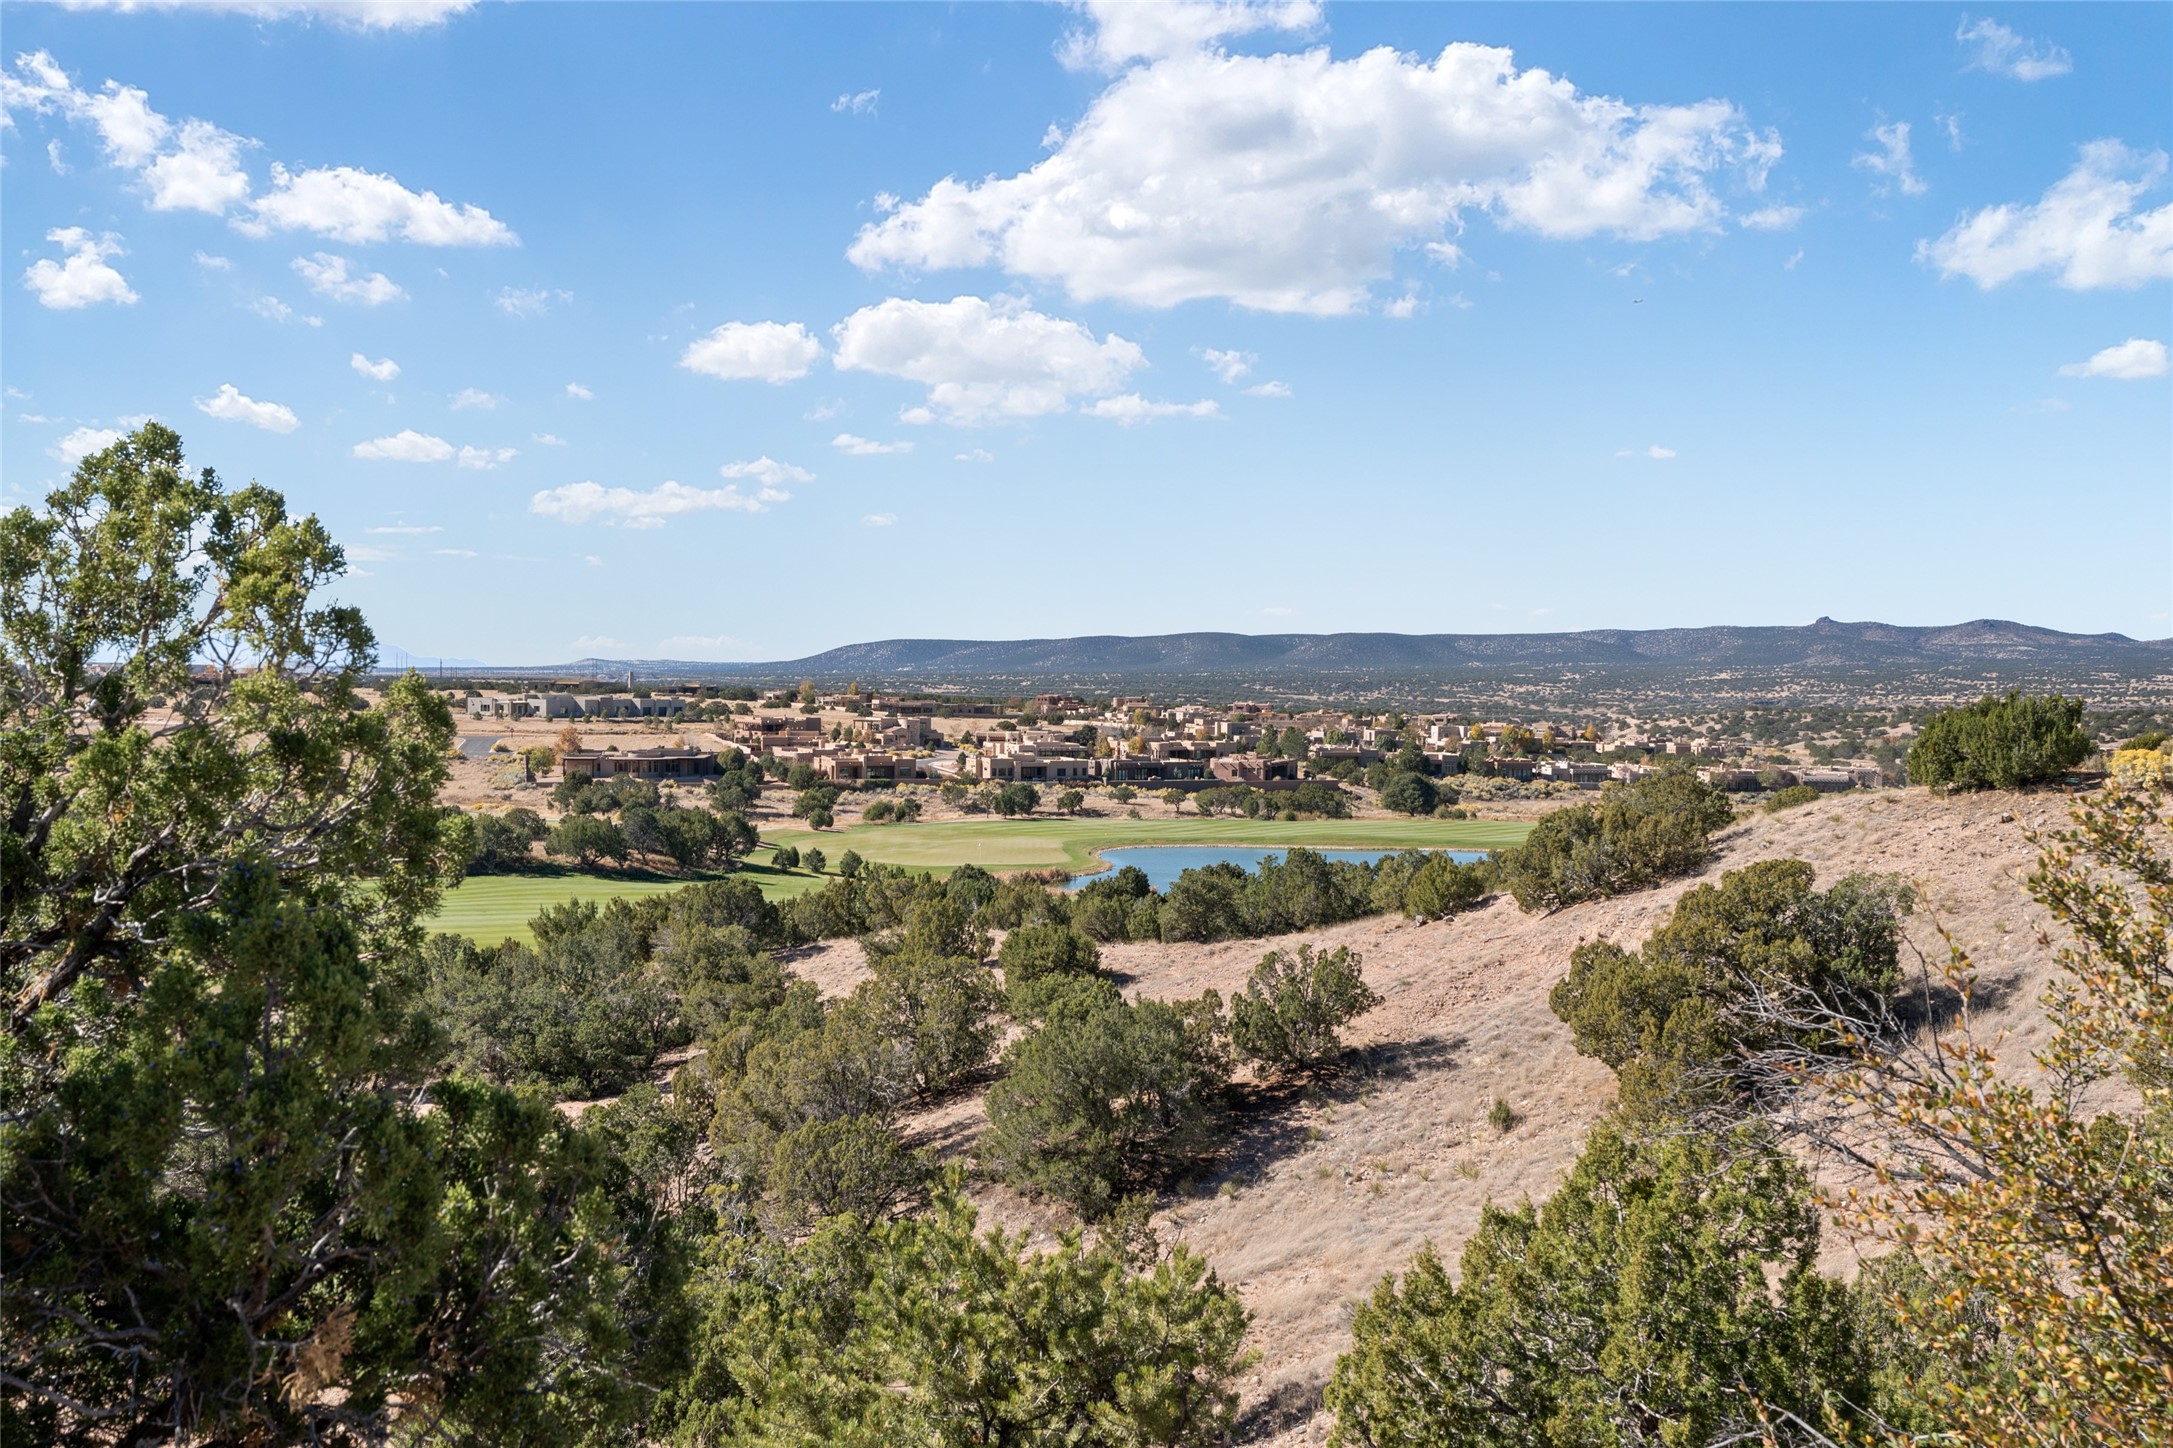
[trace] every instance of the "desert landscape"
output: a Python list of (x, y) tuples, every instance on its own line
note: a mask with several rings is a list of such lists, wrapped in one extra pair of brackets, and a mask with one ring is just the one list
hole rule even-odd
[(2173, 5), (1463, 5), (1296, 0), (611, 4), (585, 0), (0, 0), (0, 374), (0, 1448), (2173, 1448)]
[[(1239, 1442), (1299, 1444), (1325, 1439), (1319, 1392), (1349, 1339), (1351, 1309), (1430, 1239), (1452, 1260), (1487, 1202), (1544, 1198), (1559, 1182), (1614, 1093), (1611, 1072), (1578, 1053), (1547, 1001), (1575, 945), (1599, 937), (1635, 947), (1687, 889), (1756, 860), (1795, 857), (1817, 866), (1821, 885), (1854, 870), (1899, 874), (1919, 887), (1925, 902), (1908, 927), (1910, 949), (1942, 955), (1941, 927), (1972, 957), (1986, 989), (1974, 1024), (2019, 1071), (2046, 1036), (2039, 996), (2051, 977), (2046, 916), (2022, 888), (2038, 857), (2029, 832), (2065, 826), (2069, 797), (2057, 792), (1998, 793), (1940, 800), (1918, 789), (1843, 796), (1775, 816), (1754, 815), (1718, 835), (1713, 860), (1698, 874), (1637, 894), (1531, 917), (1506, 900), (1444, 922), (1368, 919), (1307, 934), (1306, 942), (1361, 951), (1366, 975), (1386, 1001), (1353, 1023), (1345, 1072), (1237, 1125), (1226, 1162), (1155, 1216), (1160, 1231), (1201, 1251), (1256, 1315), (1249, 1343), (1261, 1356), (1245, 1383)], [(1263, 950), (1295, 941), (1276, 939), (1203, 945), (1121, 944), (1103, 954), (1128, 995), (1170, 998), (1239, 990)], [(968, 1154), (985, 1122), (976, 1096), (904, 1120), (909, 1139)], [(989, 1222), (1051, 1240), (1069, 1216), (995, 1184), (974, 1193)], [(859, 945), (846, 940), (789, 956), (790, 969), (838, 997), (866, 976)], [(1826, 1238), (1821, 1265), (1839, 1273), (1853, 1266), (1858, 1245), (1836, 1232)], [(1506, 1133), (1487, 1121), (1494, 1100), (1508, 1101), (1520, 1120)]]

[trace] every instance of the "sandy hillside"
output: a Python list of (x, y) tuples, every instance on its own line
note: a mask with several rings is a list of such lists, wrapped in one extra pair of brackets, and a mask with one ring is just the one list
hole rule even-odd
[[(1600, 935), (1635, 946), (1692, 883), (1757, 860), (1795, 855), (1817, 866), (1821, 886), (1854, 869), (1899, 873), (1921, 885), (1932, 908), (1912, 920), (1912, 941), (1936, 952), (1935, 917), (1975, 956), (1995, 1004), (1979, 1021), (2013, 1031), (2003, 1055), (2018, 1059), (2043, 1037), (2036, 1002), (2051, 956), (2035, 939), (2046, 919), (2020, 887), (2035, 858), (2024, 829), (2066, 820), (2059, 795), (1987, 795), (1939, 801), (1920, 791), (1885, 791), (1818, 802), (1778, 816), (1754, 816), (1721, 835), (1715, 861), (1696, 879), (1547, 916), (1525, 916), (1507, 899), (1454, 921), (1424, 925), (1388, 918), (1348, 923), (1303, 938), (1362, 951), (1367, 978), (1387, 1000), (1352, 1028), (1360, 1069), (1308, 1100), (1293, 1100), (1240, 1124), (1234, 1149), (1218, 1174), (1172, 1202), (1158, 1218), (1165, 1234), (1203, 1251), (1253, 1308), (1260, 1361), (1247, 1385), (1243, 1440), (1294, 1444), (1318, 1440), (1327, 1430), (1318, 1394), (1348, 1337), (1352, 1307), (1429, 1237), (1453, 1260), (1487, 1201), (1546, 1195), (1573, 1161), (1587, 1127), (1612, 1094), (1612, 1073), (1577, 1054), (1545, 1001), (1576, 943)], [(1104, 951), (1133, 994), (1166, 998), (1237, 989), (1269, 943), (1250, 941), (1211, 945), (1120, 945)], [(792, 967), (830, 992), (847, 991), (863, 972), (857, 945), (841, 942), (799, 954)], [(1066, 1220), (1060, 1210), (992, 1186), (980, 1192), (986, 1220), (1045, 1233)], [(976, 1099), (916, 1117), (908, 1128), (949, 1150), (969, 1147), (983, 1119)], [(1498, 1096), (1524, 1117), (1508, 1134), (1496, 1133), (1485, 1117)], [(1828, 1257), (1845, 1261), (1848, 1244), (1834, 1241)]]

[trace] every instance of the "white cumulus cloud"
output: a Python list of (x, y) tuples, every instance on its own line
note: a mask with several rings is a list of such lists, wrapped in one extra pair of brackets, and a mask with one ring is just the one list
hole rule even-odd
[(289, 407), (273, 402), (255, 400), (243, 394), (232, 384), (222, 384), (214, 397), (194, 399), (196, 408), (210, 417), (222, 420), (241, 422), (264, 430), (283, 434), (293, 432), (300, 425), (297, 416)]
[(780, 462), (764, 455), (755, 459), (724, 464), (720, 469), (720, 475), (728, 480), (749, 479), (760, 484), (762, 491), (758, 496), (764, 501), (784, 501), (791, 495), (784, 490), (786, 484), (800, 484), (814, 481), (815, 474), (800, 466)]
[(1615, 455), (1619, 457), (1643, 457), (1658, 461), (1672, 460), (1678, 456), (1677, 450), (1657, 444), (1642, 449), (1626, 448), (1618, 450)]
[(1265, 311), (1340, 314), (1366, 310), (1369, 288), (1391, 275), (1397, 253), (1459, 235), (1468, 216), (1484, 214), (1506, 229), (1562, 239), (1605, 235), (1640, 241), (1716, 229), (1729, 213), (1722, 189), (1757, 194), (1782, 147), (1725, 99), (1651, 106), (1590, 94), (1540, 68), (1518, 69), (1508, 49), (1454, 43), (1429, 60), (1382, 47), (1339, 61), (1324, 46), (1299, 54), (1229, 55), (1214, 45), (1218, 36), (1258, 27), (1261, 7), (1104, 6), (1092, 50), (1103, 58), (1145, 57), (1121, 72), (1033, 169), (971, 182), (947, 178), (863, 228), (847, 253), (864, 270), (999, 266), (1011, 274), (1060, 282), (1073, 297), (1166, 307), (1210, 297)]
[(2102, 349), (2083, 362), (2064, 365), (2058, 370), (2063, 376), (2125, 380), (2143, 380), (2166, 375), (2169, 369), (2167, 346), (2162, 340), (2131, 338), (2124, 342)]
[(249, 194), (250, 182), (240, 160), (242, 151), (253, 143), (200, 120), (184, 121), (174, 132), (173, 143), (142, 168), (141, 177), (150, 192), (149, 204), (153, 210), (194, 210), (220, 216)]
[(1285, 383), (1278, 380), (1269, 380), (1244, 389), (1248, 395), (1278, 399), (1290, 398), (1293, 394), (1292, 389)]
[(897, 515), (886, 512), (863, 515), (862, 521), (865, 526), (877, 528), (886, 528), (895, 524), (897, 520)]
[[(96, 131), (108, 163), (133, 175), (153, 210), (198, 210), (219, 216), (248, 195), (250, 183), (239, 158), (254, 142), (192, 117), (177, 123), (151, 106), (147, 92), (109, 79), (97, 93), (82, 90), (47, 51), (18, 54), (12, 74), (0, 75), (0, 105), (39, 114), (57, 113), (72, 123), (86, 124)], [(49, 145), (49, 153), (60, 170), (57, 149)]]
[(48, 454), (71, 468), (89, 454), (101, 451), (118, 441), (122, 435), (118, 430), (86, 426), (77, 427), (59, 439), (48, 450)]
[(678, 364), (687, 370), (727, 380), (759, 380), (779, 384), (805, 376), (822, 354), (822, 347), (802, 323), (734, 322), (723, 324), (687, 347)]
[(2073, 71), (2072, 58), (2064, 48), (2048, 42), (2029, 40), (2006, 26), (1988, 18), (1972, 20), (1965, 15), (1955, 35), (1968, 54), (1967, 67), (2028, 82), (2065, 75)]
[(905, 413), (906, 420), (974, 424), (1002, 418), (1031, 417), (1064, 411), (1075, 398), (1113, 392), (1146, 361), (1139, 346), (1113, 334), (1098, 339), (1078, 322), (1047, 316), (1014, 299), (959, 296), (945, 303), (892, 299), (857, 311), (833, 328), (836, 367), (907, 379), (927, 387), (927, 405)]
[(1198, 52), (1226, 38), (1269, 31), (1304, 34), (1318, 30), (1321, 15), (1319, 0), (1188, 0), (1184, 3), (1141, 4), (1133, 0), (1089, 0), (1081, 7), (1092, 23), (1067, 35), (1059, 49), (1059, 59), (1072, 68), (1116, 69), (1134, 60), (1164, 58)]
[(1148, 400), (1135, 393), (1099, 399), (1084, 409), (1085, 415), (1113, 420), (1127, 426), (1164, 417), (1188, 416), (1193, 417), (1216, 417), (1221, 415), (1219, 404), (1212, 400), (1183, 403)]
[(910, 452), (914, 445), (911, 441), (880, 441), (866, 438), (850, 433), (839, 433), (832, 440), (832, 446), (850, 455), (857, 456), (877, 456)]
[(1907, 121), (1877, 124), (1866, 136), (1879, 146), (1877, 151), (1859, 153), (1851, 157), (1851, 164), (1890, 181), (1908, 196), (1922, 195), (1928, 186), (1914, 170), (1910, 125)]
[(466, 387), (449, 399), (449, 407), (453, 410), (494, 410), (504, 399), (497, 395), (472, 387)]
[(594, 391), (589, 387), (577, 382), (568, 382), (565, 386), (565, 394), (569, 399), (585, 401), (594, 399)]
[(314, 292), (335, 301), (368, 306), (376, 306), (407, 298), (407, 292), (382, 273), (351, 270), (352, 265), (346, 257), (318, 251), (309, 257), (296, 257), (290, 266)]
[(471, 446), (461, 446), (457, 456), (458, 467), (471, 470), (491, 470), (504, 465), (518, 456), (517, 450), (511, 447), (491, 448), (479, 448)]
[(442, 438), (406, 429), (396, 434), (359, 443), (353, 446), (352, 455), (357, 459), (419, 463), (444, 461), (455, 456), (455, 449)]
[(1224, 384), (1234, 384), (1249, 374), (1257, 359), (1254, 354), (1242, 351), (1207, 348), (1200, 351), (1201, 358)]
[(763, 512), (768, 502), (729, 485), (721, 489), (704, 489), (667, 481), (648, 491), (604, 486), (589, 480), (537, 492), (531, 499), (530, 511), (571, 524), (594, 522), (633, 528), (660, 528), (668, 518), (709, 511)]
[(1935, 265), (1944, 276), (1965, 276), (1986, 290), (2039, 270), (2053, 273), (2057, 284), (2068, 289), (2129, 288), (2173, 276), (2173, 204), (2138, 212), (2136, 203), (2165, 181), (2169, 161), (2164, 151), (2136, 152), (2114, 139), (2084, 144), (2078, 164), (2033, 204), (1992, 206), (1965, 217), (1939, 238), (1918, 243), (1917, 258)]
[(831, 112), (857, 115), (875, 114), (881, 95), (880, 89), (870, 89), (854, 93), (841, 94), (830, 106)]
[(532, 439), (539, 445), (550, 447), (561, 447), (566, 446), (566, 441), (557, 435), (547, 432), (532, 434)]
[(351, 355), (350, 367), (360, 375), (382, 382), (392, 381), (400, 375), (400, 366), (389, 357), (372, 362), (363, 353), (357, 352)]
[(22, 281), (43, 306), (58, 310), (71, 310), (99, 304), (132, 305), (140, 299), (121, 274), (106, 259), (124, 254), (119, 237), (109, 232), (96, 237), (81, 227), (48, 230), (46, 239), (61, 246), (66, 256), (61, 261), (42, 257), (24, 271)]
[(473, 205), (448, 203), (432, 191), (412, 192), (392, 177), (347, 166), (323, 167), (293, 172), (276, 162), (271, 168), (272, 190), (254, 203), (247, 217), (235, 224), (247, 234), (262, 236), (273, 231), (305, 231), (350, 244), (371, 244), (395, 240), (435, 246), (518, 245), (518, 236), (486, 210)]
[[(478, 206), (448, 203), (431, 191), (413, 191), (391, 177), (346, 166), (320, 167), (294, 172), (275, 162), (270, 169), (271, 191), (251, 201), (253, 186), (241, 158), (260, 144), (195, 117), (176, 121), (154, 109), (146, 92), (110, 79), (96, 93), (80, 88), (47, 51), (18, 55), (13, 72), (0, 76), (0, 106), (42, 114), (55, 113), (96, 130), (108, 162), (132, 175), (153, 210), (196, 210), (219, 216), (235, 213), (234, 226), (260, 238), (274, 231), (306, 231), (354, 244), (401, 240), (430, 245), (517, 245), (516, 234)], [(448, 7), (439, 0), (387, 4), (362, 2), (342, 9), (329, 4), (307, 8), (347, 16), (443, 14)], [(275, 0), (263, 5), (226, 3), (220, 8), (269, 13), (293, 7)], [(135, 0), (115, 0), (127, 9)]]

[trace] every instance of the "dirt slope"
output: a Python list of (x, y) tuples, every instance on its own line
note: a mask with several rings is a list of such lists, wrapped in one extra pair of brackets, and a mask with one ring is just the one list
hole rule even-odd
[[(1351, 1029), (1360, 1067), (1334, 1086), (1239, 1123), (1236, 1146), (1218, 1176), (1175, 1198), (1158, 1217), (1164, 1233), (1203, 1252), (1253, 1309), (1259, 1362), (1247, 1385), (1243, 1440), (1297, 1444), (1325, 1435), (1318, 1394), (1347, 1339), (1353, 1306), (1429, 1238), (1453, 1261), (1487, 1201), (1544, 1197), (1575, 1158), (1587, 1127), (1612, 1096), (1612, 1073), (1577, 1054), (1545, 1001), (1577, 943), (1600, 935), (1634, 947), (1690, 885), (1757, 860), (1795, 855), (1815, 865), (1822, 886), (1853, 869), (1900, 873), (1920, 885), (1930, 906), (1911, 921), (1910, 939), (1929, 953), (1943, 950), (1933, 926), (1943, 923), (1975, 958), (1995, 1003), (1979, 1021), (2011, 1032), (2002, 1058), (2020, 1060), (2044, 1035), (2036, 1000), (2050, 969), (2050, 953), (2036, 939), (2046, 921), (2020, 884), (2036, 859), (2024, 829), (2064, 823), (2066, 803), (2059, 795), (1987, 795), (1939, 801), (1920, 791), (1886, 791), (1834, 799), (1732, 826), (1703, 874), (1637, 895), (1529, 917), (1505, 899), (1455, 921), (1422, 925), (1394, 918), (1354, 922), (1303, 937), (1363, 952), (1366, 977), (1387, 999)], [(1104, 963), (1128, 977), (1128, 993), (1163, 998), (1237, 989), (1270, 942), (1121, 946), (1105, 950)], [(1044, 1234), (1064, 1223), (1062, 1211), (996, 1186), (981, 1191), (985, 1220)], [(950, 1151), (969, 1147), (984, 1117), (976, 1098), (913, 1119), (908, 1129)], [(849, 942), (805, 953), (792, 966), (830, 991), (848, 990), (864, 968)], [(1506, 1134), (1489, 1127), (1486, 1114), (1498, 1096), (1524, 1118)], [(1849, 1245), (1835, 1241), (1828, 1257), (1846, 1261)]]

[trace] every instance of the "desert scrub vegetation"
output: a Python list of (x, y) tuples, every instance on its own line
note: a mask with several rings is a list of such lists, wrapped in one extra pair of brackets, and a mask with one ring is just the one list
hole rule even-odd
[[(1914, 1419), (1977, 1443), (2165, 1442), (2167, 1383), (2173, 1381), (2173, 977), (2167, 972), (2167, 932), (2173, 928), (2173, 825), (2165, 786), (2104, 789), (2076, 804), (2069, 827), (2039, 836), (2040, 859), (2026, 886), (2064, 935), (2044, 1004), (2053, 1034), (2034, 1054), (2035, 1084), (2001, 1071), (1996, 1042), (1978, 1038), (1967, 1005), (1978, 975), (1965, 950), (1952, 948), (1935, 975), (1963, 1008), (1890, 1050), (1879, 1018), (1858, 1016), (1846, 1027), (1853, 1060), (1803, 1076), (1830, 1114), (1810, 1117), (1807, 1128), (1874, 1171), (1869, 1184), (1839, 1200), (1843, 1223), (1891, 1245), (1900, 1267), (1881, 1295), (1898, 1346), (1896, 1378)], [(2099, 1083), (2121, 1081), (2134, 1093), (2107, 1106)]]
[(1856, 874), (1818, 892), (1813, 867), (1797, 859), (1758, 862), (1688, 891), (1637, 952), (1600, 939), (1576, 947), (1567, 973), (1550, 994), (1550, 1007), (1572, 1030), (1575, 1048), (1617, 1071), (1626, 1108), (1657, 1096), (1675, 1108), (1710, 1097), (1728, 1101), (1779, 1083), (1759, 1064), (1775, 1049), (1844, 1049), (1845, 1041), (1834, 1033), (1794, 1028), (1776, 1017), (1776, 1002), (1840, 1013), (1859, 1012), (1885, 1002), (1900, 984), (1901, 919), (1915, 904), (1914, 890), (1897, 878)]
[[(1067, 927), (1090, 943), (1243, 939), (1294, 933), (1378, 913), (1401, 912), (1424, 918), (1447, 917), (1482, 904), (1494, 888), (1494, 866), (1486, 859), (1461, 864), (1446, 853), (1409, 850), (1369, 864), (1330, 860), (1317, 851), (1295, 846), (1249, 872), (1226, 862), (1184, 871), (1165, 891), (1154, 891), (1143, 871), (1127, 865), (1068, 894), (1053, 887), (1061, 877), (1036, 872), (999, 880), (977, 866), (962, 866), (943, 879), (871, 861), (781, 905), (776, 944), (797, 944), (891, 930), (917, 900), (944, 898), (966, 911), (980, 930), (1037, 931), (1031, 938), (1045, 943), (1065, 938), (1041, 927)], [(1035, 960), (1018, 956), (1022, 973), (1040, 969)]]
[(1330, 860), (1312, 849), (1292, 848), (1280, 859), (1271, 857), (1249, 872), (1225, 863), (1187, 870), (1163, 892), (1152, 891), (1143, 872), (1131, 866), (1083, 886), (1067, 903), (1073, 922), (1083, 933), (1105, 942), (1127, 940), (1203, 941), (1250, 938), (1297, 932), (1385, 911), (1430, 918), (1444, 917), (1475, 907), (1489, 895), (1494, 877), (1489, 861), (1460, 863), (1444, 852), (1404, 851), (1369, 864)]
[(727, 1237), (698, 1285), (688, 1367), (661, 1395), (674, 1442), (689, 1444), (816, 1442), (1061, 1445), (1163, 1444), (1199, 1448), (1225, 1441), (1237, 1407), (1236, 1382), (1252, 1359), (1243, 1346), (1249, 1314), (1196, 1253), (1156, 1241), (1139, 1210), (1121, 1214), (1092, 1236), (1069, 1230), (1051, 1251), (1029, 1252), (1024, 1234), (978, 1233), (973, 1210), (952, 1177), (924, 1213), (863, 1226), (845, 1217), (825, 1220), (803, 1239)]
[(2003, 697), (1986, 696), (1977, 703), (1934, 713), (1923, 725), (1907, 756), (1908, 779), (1939, 792), (2019, 788), (2056, 779), (2088, 757), (2094, 748), (2082, 725), (2084, 700), (2056, 695), (2040, 696), (2011, 691)]
[(1361, 972), (1362, 958), (1346, 946), (1316, 953), (1311, 946), (1301, 945), (1294, 949), (1268, 952), (1253, 970), (1243, 991), (1230, 999), (1229, 1036), (1239, 1055), (1268, 1075), (1316, 1073), (1338, 1061), (1342, 1055), (1341, 1028), (1380, 1003), (1382, 998), (1364, 982)]
[[(43, 506), (0, 515), (0, 787), (12, 803), (0, 839), (0, 962), (12, 1011), (0, 1069), (0, 1188), (11, 1234), (0, 1286), (0, 1412), (9, 1442), (693, 1444), (762, 1441), (961, 1441), (977, 1432), (1022, 1445), (1221, 1442), (1232, 1420), (1247, 1314), (1197, 1255), (1157, 1244), (1136, 1212), (1044, 1251), (978, 1231), (970, 1205), (895, 1133), (896, 1108), (984, 1069), (993, 1047), (991, 972), (934, 945), (972, 937), (971, 907), (921, 920), (950, 893), (886, 878), (855, 883), (858, 924), (894, 946), (854, 997), (828, 1004), (768, 953), (796, 931), (748, 880), (695, 885), (663, 901), (548, 911), (530, 948), (494, 952), (426, 938), (419, 924), (477, 853), (474, 820), (436, 805), (455, 731), (444, 699), (411, 673), (362, 705), (374, 641), (359, 615), (314, 596), (342, 559), (317, 520), (289, 516), (278, 493), (184, 466), (178, 435), (151, 423), (84, 460)], [(638, 1079), (666, 1042), (701, 1045), (666, 1095), (644, 1080), (573, 1120), (547, 1099)], [(205, 659), (253, 666), (198, 677)], [(950, 1372), (967, 1342), (977, 1370)]]
[[(1555, 1003), (1586, 1048), (1622, 1072), (1621, 1103), (1596, 1126), (1566, 1184), (1540, 1206), (1488, 1207), (1454, 1277), (1429, 1247), (1361, 1309), (1327, 1393), (1337, 1445), (1710, 1443), (2067, 1445), (2164, 1442), (2173, 1351), (2173, 986), (2165, 967), (2173, 915), (2173, 842), (2167, 790), (2153, 786), (2104, 790), (2076, 805), (2073, 827), (2044, 836), (2028, 889), (2067, 935), (2044, 1003), (2054, 1029), (2030, 1085), (2001, 1072), (1992, 1047), (1970, 1031), (1974, 967), (1959, 948), (1912, 985), (1899, 970), (1895, 923), (1909, 900), (1895, 882), (1854, 876), (1818, 893), (1800, 861), (1768, 861), (1691, 892), (1639, 953), (1587, 957)], [(1854, 1232), (1891, 1247), (1846, 1284), (1815, 1272), (1822, 1207)], [(1811, 1144), (1857, 1177), (1821, 1201), (1790, 1144)], [(2133, 1088), (2126, 1098), (2092, 1089), (2117, 1078)]]
[(1496, 878), (1525, 911), (1550, 910), (1647, 887), (1700, 867), (1710, 855), (1710, 837), (1734, 818), (1724, 793), (1701, 782), (1688, 770), (1672, 770), (1622, 786), (1608, 786), (1597, 802), (1568, 807), (1543, 816), (1523, 845), (1499, 855)]
[(1766, 814), (1775, 814), (1816, 802), (1821, 796), (1817, 789), (1808, 785), (1793, 785), (1777, 791), (1760, 806)]
[(1015, 1183), (1063, 1201), (1089, 1221), (1110, 1213), (1128, 1193), (1157, 1185), (1219, 1149), (1231, 1063), (1215, 992), (1183, 1002), (1125, 1001), (1103, 980), (1066, 981), (1061, 995), (1043, 1002), (1041, 1026), (1005, 1050), (1002, 1078), (990, 1089), (982, 1157), (989, 1167)]
[(1819, 1422), (1829, 1396), (1865, 1397), (1870, 1373), (1868, 1355), (1850, 1331), (1849, 1291), (1815, 1273), (1819, 1218), (1802, 1171), (1788, 1156), (1741, 1139), (1647, 1139), (1612, 1122), (1600, 1125), (1567, 1180), (1543, 1205), (1486, 1206), (1454, 1282), (1433, 1248), (1423, 1248), (1400, 1279), (1384, 1280), (1353, 1320), (1354, 1345), (1337, 1363), (1326, 1397), (1338, 1444), (1708, 1443), (1757, 1424), (1753, 1403)]

